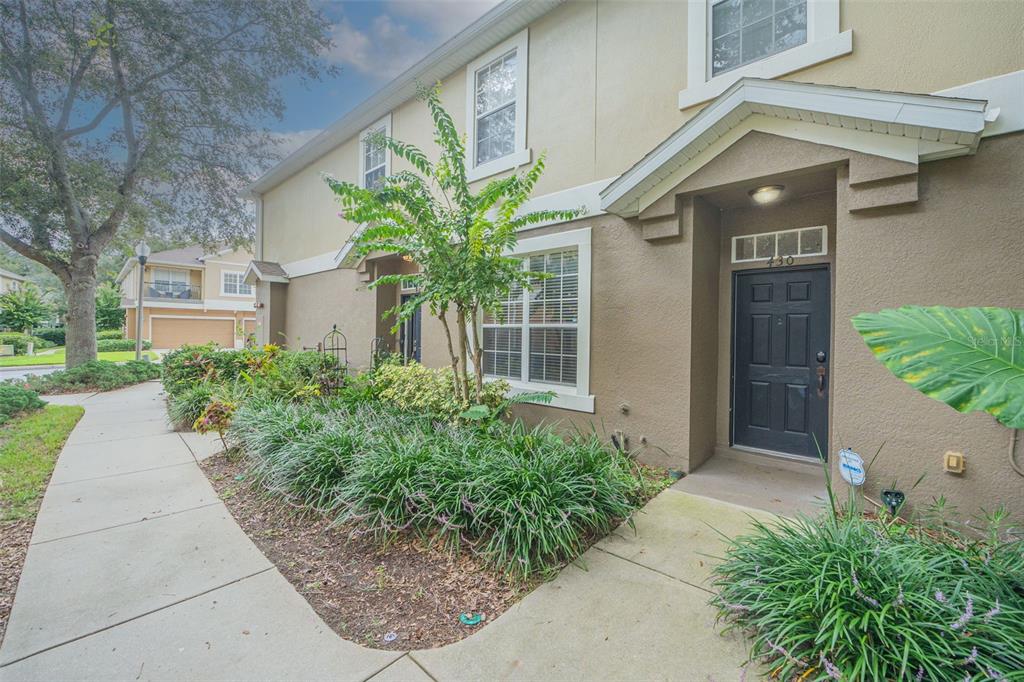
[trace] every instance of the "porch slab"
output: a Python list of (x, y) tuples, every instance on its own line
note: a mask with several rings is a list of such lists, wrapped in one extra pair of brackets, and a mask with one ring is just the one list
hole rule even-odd
[(597, 547), (614, 555), (660, 572), (699, 588), (711, 591), (709, 581), (712, 567), (723, 554), (725, 546), (723, 535), (733, 537), (749, 530), (752, 519), (768, 521), (775, 517), (770, 514), (669, 489), (659, 495), (634, 516), (635, 530), (624, 524), (598, 543)]
[(736, 637), (719, 635), (715, 628), (715, 611), (708, 604), (708, 592), (592, 547), (584, 556), (581, 566), (567, 566), (555, 581), (542, 585), (490, 625), (466, 639), (440, 649), (410, 652), (411, 657), (437, 680), (508, 679), (524, 680), (665, 679), (690, 680), (698, 670), (700, 679), (737, 680), (747, 659), (747, 646)]
[(169, 433), (146, 438), (115, 441), (104, 445), (100, 451), (94, 444), (68, 445), (63, 449), (51, 479), (51, 485), (60, 485), (77, 481), (136, 472), (194, 461), (192, 454), (178, 434)]
[[(267, 569), (273, 566), (245, 536), (223, 504), (212, 506), (126, 526), (30, 546), (0, 656), (1, 665), (185, 600)], [(187, 621), (183, 628), (199, 628), (197, 622)]]
[(382, 668), (402, 676), (371, 679), (430, 680), (410, 661), (399, 659), (403, 653), (367, 649), (337, 637), (276, 570), (268, 570), (222, 588), (31, 657), (3, 669), (3, 676), (15, 680), (48, 682), (55, 679), (96, 680), (235, 680), (255, 675), (266, 680), (364, 680)]
[(824, 501), (827, 497), (824, 472), (819, 465), (792, 462), (754, 453), (729, 449), (725, 449), (718, 452), (695, 471), (673, 484), (672, 489), (777, 514), (790, 516), (800, 513), (813, 515), (824, 509)]
[[(32, 538), (34, 544), (167, 515), (219, 502), (218, 496), (203, 473), (196, 466), (187, 464), (154, 469), (117, 476), (84, 480), (50, 487), (45, 495)], [(103, 466), (97, 458), (96, 470), (102, 470)]]

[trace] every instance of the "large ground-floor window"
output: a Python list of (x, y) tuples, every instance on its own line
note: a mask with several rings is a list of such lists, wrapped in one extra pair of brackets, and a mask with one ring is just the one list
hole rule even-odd
[(507, 379), (518, 390), (553, 390), (556, 394), (555, 405), (592, 411), (593, 400), (589, 393), (589, 383), (590, 229), (586, 228), (550, 235), (520, 240), (515, 256), (520, 257), (526, 271), (547, 273), (547, 277), (534, 279), (529, 289), (517, 287), (509, 292), (498, 313), (486, 315), (483, 322), (484, 371), (487, 376)]

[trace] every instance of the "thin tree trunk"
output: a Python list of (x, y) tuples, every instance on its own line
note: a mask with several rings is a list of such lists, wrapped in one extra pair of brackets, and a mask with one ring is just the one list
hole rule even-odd
[(72, 257), (70, 282), (65, 287), (67, 301), (66, 330), (66, 367), (70, 368), (96, 359), (96, 273), (97, 257), (91, 254), (73, 253)]
[(462, 395), (467, 403), (470, 395), (468, 373), (468, 342), (466, 326), (466, 315), (465, 310), (461, 305), (457, 305), (457, 318), (459, 345), (459, 354), (462, 361), (460, 380)]
[(474, 306), (471, 317), (472, 323), (472, 339), (471, 350), (474, 361), (475, 396), (477, 404), (483, 403), (483, 368), (482, 347), (479, 324), (480, 320), (478, 307)]
[(453, 378), (456, 397), (462, 398), (460, 389), (459, 370), (459, 360), (455, 353), (450, 328), (446, 316), (446, 311), (441, 311), (438, 316), (444, 330), (445, 334), (453, 372)]

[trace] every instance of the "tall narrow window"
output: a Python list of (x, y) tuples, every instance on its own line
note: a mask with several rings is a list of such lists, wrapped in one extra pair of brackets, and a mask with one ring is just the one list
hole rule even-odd
[(515, 148), (517, 50), (513, 49), (480, 69), (476, 73), (475, 100), (476, 130), (476, 164), (480, 165), (511, 154)]
[[(364, 166), (363, 181), (363, 186), (369, 189), (376, 188), (384, 178), (386, 174), (385, 162), (386, 158), (386, 151), (384, 147), (378, 144), (374, 144), (370, 139), (365, 139), (363, 143)], [(379, 134), (383, 133), (383, 129), (379, 128), (371, 133), (374, 134)]]
[(362, 187), (369, 189), (377, 188), (390, 171), (389, 154), (386, 148), (381, 145), (372, 142), (372, 137), (381, 135), (389, 136), (391, 132), (391, 116), (389, 114), (362, 132), (360, 136), (360, 182)]
[(526, 145), (526, 120), (528, 112), (528, 31), (524, 29), (471, 62), (466, 66), (466, 116), (468, 137), (467, 152), (467, 178), (474, 181), (530, 163), (531, 154)]
[(729, 71), (807, 42), (807, 0), (721, 0), (712, 4), (710, 26), (711, 76), (715, 76)]

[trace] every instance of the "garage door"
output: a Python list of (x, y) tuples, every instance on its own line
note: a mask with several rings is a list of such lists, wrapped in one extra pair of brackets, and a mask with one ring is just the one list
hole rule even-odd
[(199, 344), (211, 342), (215, 342), (226, 348), (234, 348), (234, 320), (188, 318), (152, 318), (152, 344), (154, 348), (165, 349), (171, 349), (186, 344)]

